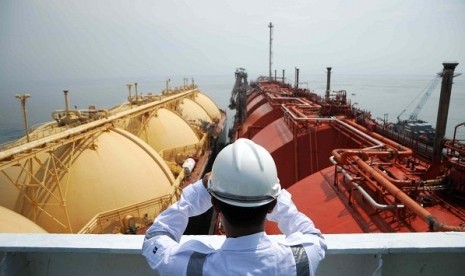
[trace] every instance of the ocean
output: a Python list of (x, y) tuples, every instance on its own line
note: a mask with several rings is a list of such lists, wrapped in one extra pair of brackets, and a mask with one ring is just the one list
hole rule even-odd
[[(68, 80), (46, 81), (10, 82), (0, 83), (0, 94), (2, 98), (0, 102), (0, 144), (16, 139), (24, 135), (24, 130), (21, 106), (15, 95), (27, 93), (31, 95), (27, 102), (27, 115), (30, 129), (52, 120), (51, 113), (55, 110), (64, 109), (65, 104), (62, 90), (69, 90), (70, 108), (86, 109), (90, 105), (94, 105), (98, 108), (109, 108), (126, 101), (128, 96), (127, 83), (138, 82), (138, 92), (145, 95), (149, 92), (157, 94), (165, 88), (165, 78), (159, 77), (142, 77), (137, 79), (128, 79), (118, 78), (95, 80)], [(435, 78), (435, 73), (428, 75), (373, 75), (339, 74), (333, 72), (331, 79), (331, 90), (345, 90), (353, 105), (371, 112), (373, 118), (383, 118), (387, 115), (388, 121), (396, 122), (399, 114), (409, 105), (401, 119), (406, 119), (413, 110), (430, 82)], [(227, 111), (229, 123), (233, 121), (234, 111), (228, 110), (230, 94), (235, 81), (234, 72), (224, 75), (204, 75), (194, 76), (195, 82), (201, 91), (210, 96), (220, 108)], [(449, 112), (446, 136), (452, 138), (455, 125), (465, 121), (465, 76), (459, 76), (454, 79)], [(431, 123), (435, 128), (441, 83), (439, 82), (433, 93), (420, 112), (418, 118)], [(300, 74), (301, 87), (307, 87), (320, 95), (324, 95), (326, 87), (326, 73), (323, 69), (321, 74)], [(184, 77), (188, 77), (190, 82), (191, 76), (172, 76), (171, 81), (171, 87), (182, 85)], [(460, 137), (465, 138), (465, 128), (461, 128)], [(257, 76), (250, 76), (249, 81), (254, 80)], [(293, 84), (293, 79), (288, 81)]]

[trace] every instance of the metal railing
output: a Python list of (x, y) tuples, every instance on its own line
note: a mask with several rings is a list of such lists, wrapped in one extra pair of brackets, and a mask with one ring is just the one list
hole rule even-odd
[(185, 157), (197, 157), (203, 153), (202, 151), (208, 147), (208, 137), (209, 137), (208, 133), (203, 133), (201, 140), (197, 143), (179, 147), (177, 147), (169, 149), (165, 149), (160, 152), (160, 156), (165, 160), (172, 161), (177, 161), (176, 157), (181, 154)]
[(115, 234), (119, 233), (124, 234), (136, 234), (138, 229), (149, 226), (157, 216), (174, 202), (178, 200), (181, 192), (180, 189), (181, 185), (185, 178), (184, 169), (178, 176), (173, 184), (171, 193), (145, 201), (112, 210), (99, 213), (92, 218), (77, 234)]
[[(462, 275), (465, 270), (465, 233), (378, 233), (376, 234), (324, 234), (328, 247), (325, 258), (320, 264), (317, 271), (317, 275), (420, 275)], [(74, 235), (52, 234), (0, 234), (0, 275), (152, 275), (153, 273), (141, 253), (142, 244), (144, 239), (144, 235)], [(220, 248), (226, 237), (222, 236), (182, 236), (181, 242), (186, 242), (194, 239), (210, 245), (214, 248)], [(269, 235), (269, 239), (279, 242), (285, 240), (283, 235)]]
[(100, 213), (93, 217), (77, 234), (106, 234), (110, 233), (115, 234), (119, 233), (128, 234), (135, 233), (136, 229), (142, 227), (150, 225), (153, 220), (159, 213), (167, 208), (173, 201), (173, 195), (167, 195), (159, 197), (113, 210)]

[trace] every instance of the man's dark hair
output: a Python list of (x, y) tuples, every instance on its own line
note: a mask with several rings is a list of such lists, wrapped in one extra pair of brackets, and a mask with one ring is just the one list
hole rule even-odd
[(257, 226), (261, 224), (265, 218), (271, 205), (273, 202), (257, 207), (240, 207), (231, 205), (223, 202), (213, 197), (211, 198), (219, 208), (224, 216), (232, 226), (240, 227), (251, 226)]

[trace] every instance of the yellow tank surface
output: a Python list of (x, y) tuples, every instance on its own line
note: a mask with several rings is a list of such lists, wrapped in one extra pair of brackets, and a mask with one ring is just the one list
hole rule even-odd
[(206, 95), (202, 93), (197, 93), (195, 99), (194, 97), (194, 101), (200, 105), (207, 113), (212, 120), (220, 120), (221, 118), (221, 114), (219, 109), (217, 105)]
[(15, 211), (15, 207), (18, 202), (18, 197), (20, 192), (14, 185), (11, 181), (17, 180), (21, 170), (20, 166), (12, 166), (1, 171), (4, 173), (0, 173), (0, 206), (2, 206)]
[[(69, 166), (62, 175), (59, 175), (59, 187), (46, 182), (49, 191), (53, 194), (48, 193), (43, 190), (37, 196), (37, 203), (27, 204), (15, 204), (15, 210), (32, 220), (49, 232), (54, 233), (76, 233), (92, 218), (98, 213), (119, 208), (151, 199), (171, 194), (174, 177), (166, 164), (157, 152), (139, 138), (122, 129), (114, 129), (98, 133), (81, 141), (74, 150), (70, 144), (61, 147), (54, 152), (57, 157), (64, 166)], [(44, 179), (44, 168), (34, 168), (37, 180)], [(38, 158), (46, 161), (42, 164), (53, 164), (44, 159), (51, 159), (44, 154)], [(19, 196), (16, 201), (21, 202), (25, 199)], [(61, 163), (55, 161), (56, 167)], [(53, 179), (53, 174), (48, 178)], [(5, 185), (3, 179), (1, 185)]]
[(47, 233), (45, 230), (30, 220), (19, 214), (15, 212), (4, 207), (0, 206), (0, 215), (1, 219), (0, 228), (0, 233)]
[(184, 119), (172, 111), (165, 108), (159, 108), (156, 113), (155, 116), (151, 117), (147, 124), (146, 124), (139, 137), (147, 143), (159, 153), (163, 150), (195, 144), (199, 142), (199, 139), (195, 132)]
[(177, 111), (181, 114), (182, 117), (189, 122), (194, 122), (199, 123), (202, 121), (210, 123), (212, 123), (212, 120), (205, 109), (200, 105), (191, 99), (186, 98), (184, 99), (183, 99), (181, 104), (177, 107)]

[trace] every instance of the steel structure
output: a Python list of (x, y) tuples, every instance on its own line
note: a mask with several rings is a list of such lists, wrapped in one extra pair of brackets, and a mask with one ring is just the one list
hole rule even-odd
[[(46, 216), (70, 232), (78, 231), (80, 229), (71, 229), (70, 220), (66, 198), (68, 189), (66, 183), (60, 185), (60, 181), (69, 172), (72, 162), (81, 152), (83, 147), (92, 146), (92, 141), (102, 133), (107, 131), (127, 128), (129, 119), (140, 123), (131, 125), (129, 131), (137, 135), (146, 127), (147, 122), (156, 112), (160, 108), (167, 108), (173, 110), (186, 98), (194, 98), (199, 91), (195, 85), (166, 91), (160, 96), (144, 95), (128, 96), (130, 102), (125, 106), (121, 106), (106, 113), (105, 117), (76, 124), (57, 126), (52, 123), (47, 125), (49, 129), (45, 129), (34, 131), (28, 135), (27, 142), (23, 139), (4, 148), (0, 153), (0, 173), (9, 184), (13, 186), (19, 191), (19, 195), (22, 199), (22, 203), (33, 207), (32, 221), (39, 216)], [(181, 172), (173, 185), (173, 190), (167, 203), (166, 199), (155, 200), (152, 205), (159, 205), (161, 201), (164, 208), (171, 202), (171, 198), (178, 194), (179, 188), (185, 175)], [(64, 214), (65, 219), (59, 219), (45, 210), (45, 206), (54, 206), (61, 209)], [(193, 146), (193, 150), (206, 149), (209, 139), (204, 135), (199, 144)], [(69, 117), (69, 107), (63, 113)], [(122, 206), (127, 209), (131, 206)], [(131, 85), (127, 85), (130, 91)]]

